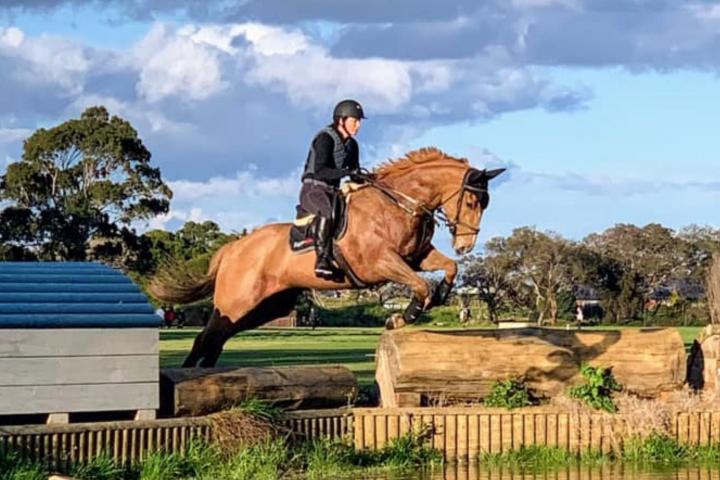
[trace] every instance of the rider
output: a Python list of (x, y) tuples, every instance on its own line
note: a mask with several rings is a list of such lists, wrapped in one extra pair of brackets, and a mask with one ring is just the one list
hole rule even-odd
[(324, 128), (314, 137), (308, 155), (302, 177), (303, 184), (301, 189), (299, 202), (302, 208), (308, 212), (317, 216), (314, 226), (315, 249), (317, 256), (315, 274), (321, 278), (330, 279), (335, 278), (336, 272), (331, 260), (331, 219), (335, 195), (342, 177), (349, 175), (355, 180), (359, 171), (359, 147), (354, 137), (360, 129), (361, 120), (365, 118), (362, 106), (357, 101), (348, 99), (340, 102), (334, 108), (333, 123)]

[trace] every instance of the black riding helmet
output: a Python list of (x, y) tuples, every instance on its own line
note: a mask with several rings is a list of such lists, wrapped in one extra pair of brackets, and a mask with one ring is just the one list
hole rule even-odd
[(347, 99), (338, 103), (335, 107), (333, 114), (333, 119), (336, 120), (340, 118), (348, 117), (352, 117), (358, 119), (365, 119), (365, 118), (362, 106), (356, 100)]

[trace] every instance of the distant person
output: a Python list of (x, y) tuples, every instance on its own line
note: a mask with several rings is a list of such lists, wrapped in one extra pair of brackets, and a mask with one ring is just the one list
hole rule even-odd
[(310, 311), (308, 317), (308, 322), (312, 330), (316, 328), (318, 321), (318, 317), (317, 312), (315, 306), (311, 306)]
[(460, 312), (460, 323), (463, 324), (469, 322), (471, 313), (469, 308), (467, 307), (463, 307)]
[(165, 327), (168, 328), (172, 327), (173, 324), (176, 319), (176, 313), (173, 306), (168, 306), (165, 310), (164, 315), (164, 319)]

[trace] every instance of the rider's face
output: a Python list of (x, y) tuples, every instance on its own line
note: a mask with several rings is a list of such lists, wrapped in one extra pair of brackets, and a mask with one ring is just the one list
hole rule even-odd
[(347, 133), (351, 136), (355, 136), (359, 130), (361, 126), (361, 120), (353, 117), (346, 117), (343, 122), (343, 127)]

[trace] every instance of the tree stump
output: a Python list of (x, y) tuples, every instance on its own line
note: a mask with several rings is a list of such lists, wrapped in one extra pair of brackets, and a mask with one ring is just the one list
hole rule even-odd
[(685, 380), (686, 363), (683, 341), (676, 329), (640, 329), (608, 331), (584, 331), (534, 328), (507, 330), (459, 330), (451, 331), (405, 330), (387, 331), (381, 336), (376, 357), (376, 379), (380, 390), (382, 407), (393, 407), (479, 402), (488, 394), (494, 382), (513, 377), (520, 377), (537, 396), (546, 398), (555, 395), (569, 386), (583, 382), (579, 371), (582, 363), (612, 369), (614, 376), (629, 392), (644, 397), (654, 398), (665, 392), (681, 388)]
[(260, 368), (182, 368), (162, 369), (160, 374), (161, 394), (161, 410), (165, 415), (182, 416), (195, 416), (219, 411), (236, 406), (246, 399), (255, 398), (287, 409), (310, 408), (330, 408), (343, 406), (352, 401), (357, 393), (357, 383), (354, 375), (347, 367), (318, 365), (312, 366), (274, 367)]

